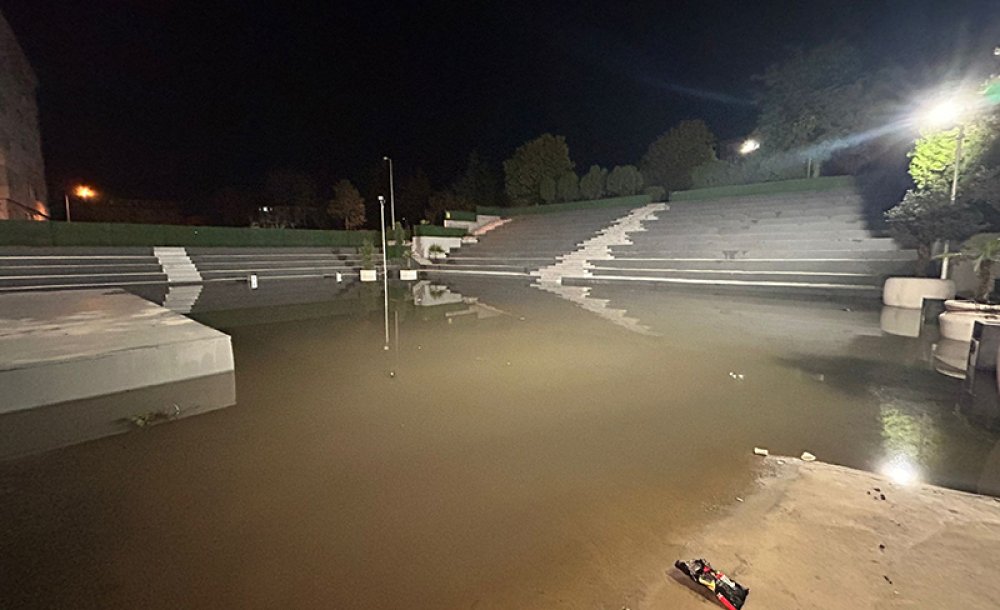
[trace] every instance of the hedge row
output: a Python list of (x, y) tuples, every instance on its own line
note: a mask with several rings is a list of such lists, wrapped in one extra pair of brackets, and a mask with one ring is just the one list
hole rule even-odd
[(414, 225), (414, 236), (441, 237), (464, 237), (467, 233), (466, 228), (454, 227), (445, 227), (434, 225)]
[(652, 197), (648, 194), (625, 196), (603, 199), (520, 207), (497, 207), (477, 206), (477, 213), (485, 215), (509, 216), (554, 213), (610, 207), (636, 207), (648, 204), (652, 201)]
[(670, 201), (691, 201), (723, 198), (730, 197), (753, 196), (809, 191), (817, 192), (850, 188), (855, 185), (854, 180), (851, 176), (829, 176), (831, 177), (808, 178), (741, 185), (732, 185), (682, 191), (670, 192)]
[(475, 222), (477, 219), (477, 213), (472, 211), (454, 210), (454, 211), (445, 211), (445, 219), (459, 221), (470, 221)]
[(118, 247), (139, 246), (236, 247), (349, 247), (360, 246), (368, 235), (376, 242), (378, 238), (374, 231), (351, 231), (210, 227), (116, 223), (4, 221), (0, 223), (0, 246), (33, 246), (46, 247), (69, 246), (107, 246)]

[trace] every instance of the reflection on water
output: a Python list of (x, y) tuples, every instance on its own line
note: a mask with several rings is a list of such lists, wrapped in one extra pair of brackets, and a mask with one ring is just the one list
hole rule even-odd
[[(0, 530), (0, 589), (51, 607), (81, 607), (81, 598), (109, 608), (239, 607), (635, 607), (674, 559), (684, 537), (716, 508), (753, 489), (754, 446), (790, 456), (809, 451), (826, 461), (972, 490), (998, 489), (987, 467), (1000, 461), (999, 434), (977, 425), (967, 409), (956, 409), (963, 383), (933, 372), (932, 337), (885, 334), (878, 304), (829, 300), (797, 301), (669, 291), (630, 291), (600, 286), (565, 298), (515, 282), (465, 278), (441, 284), (395, 285), (390, 295), (393, 350), (383, 351), (382, 300), (377, 286), (320, 284), (315, 291), (337, 291), (327, 299), (298, 284), (287, 296), (263, 283), (260, 302), (245, 292), (201, 293), (191, 315), (232, 335), (240, 402), (236, 407), (0, 465), (0, 522), (18, 525)], [(685, 609), (692, 599), (682, 590), (675, 607)]]

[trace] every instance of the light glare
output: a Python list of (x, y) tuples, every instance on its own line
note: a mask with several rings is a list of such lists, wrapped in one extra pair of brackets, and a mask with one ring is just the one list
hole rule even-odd
[(757, 139), (749, 138), (742, 143), (740, 147), (739, 151), (741, 155), (746, 155), (752, 153), (760, 148), (760, 143)]
[(94, 198), (97, 194), (95, 190), (89, 187), (84, 185), (79, 185), (74, 190), (74, 195), (81, 199), (89, 199)]

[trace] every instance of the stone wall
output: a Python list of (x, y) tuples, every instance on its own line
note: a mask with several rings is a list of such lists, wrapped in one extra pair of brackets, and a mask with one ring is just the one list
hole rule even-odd
[(0, 13), (0, 220), (15, 219), (45, 219), (48, 214), (46, 203), (47, 198), (36, 99), (37, 80), (7, 21)]

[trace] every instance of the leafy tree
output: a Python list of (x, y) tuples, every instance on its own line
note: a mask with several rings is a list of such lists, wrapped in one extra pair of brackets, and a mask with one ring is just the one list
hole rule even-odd
[(616, 166), (607, 177), (607, 195), (616, 196), (633, 195), (638, 193), (642, 190), (643, 184), (643, 176), (635, 166), (629, 165), (625, 166)]
[(500, 177), (492, 164), (481, 157), (474, 151), (469, 156), (465, 169), (452, 186), (455, 195), (459, 197), (483, 206), (499, 206), (504, 203)]
[(569, 151), (564, 137), (546, 133), (520, 146), (508, 160), (503, 163), (505, 174), (505, 188), (512, 205), (522, 206), (527, 205), (536, 205), (545, 199), (542, 195), (542, 183), (547, 177), (551, 182), (551, 192), (545, 192), (552, 195), (549, 201), (555, 200), (555, 183), (564, 173), (574, 170), (574, 165), (569, 156)]
[[(950, 188), (954, 168), (954, 164), (959, 128), (955, 128), (923, 134), (916, 142), (913, 149), (908, 155), (910, 159), (909, 172), (917, 187), (921, 189), (934, 188)], [(994, 141), (998, 139), (993, 129), (993, 121), (989, 118), (983, 118), (965, 126), (962, 144), (962, 154), (960, 170), (961, 175), (991, 160), (984, 158)]]
[(805, 164), (807, 158), (812, 161), (812, 175), (819, 175), (821, 162), (835, 156), (839, 157), (842, 169), (855, 173), (879, 151), (880, 138), (871, 135), (874, 129), (885, 125), (891, 118), (890, 104), (897, 96), (900, 73), (891, 67), (878, 68), (867, 64), (859, 51), (846, 43), (837, 41), (806, 50), (796, 50), (788, 59), (770, 66), (756, 79), (764, 86), (757, 100), (760, 111), (757, 130), (761, 137), (763, 153), (797, 150), (802, 155), (788, 162)]
[(564, 173), (558, 180), (556, 186), (558, 201), (567, 202), (576, 201), (580, 199), (579, 180), (575, 172), (571, 172)]
[(715, 158), (714, 147), (716, 138), (702, 120), (688, 120), (680, 123), (656, 139), (648, 148), (640, 163), (640, 170), (647, 183), (661, 186), (670, 191), (687, 189), (691, 187), (691, 173), (694, 168)]
[(579, 188), (581, 197), (585, 200), (592, 200), (599, 199), (604, 196), (608, 171), (597, 165), (592, 165), (586, 174), (580, 180)]
[(886, 212), (886, 217), (892, 237), (905, 247), (917, 249), (916, 275), (923, 276), (927, 274), (933, 245), (937, 240), (962, 241), (986, 228), (983, 215), (977, 207), (964, 198), (957, 200), (954, 205), (950, 204), (949, 191), (942, 189), (915, 189), (907, 192), (901, 203)]
[(365, 223), (365, 208), (364, 201), (359, 192), (349, 180), (343, 179), (334, 184), (334, 197), (329, 203), (327, 210), (330, 216), (343, 222), (345, 229), (350, 230), (359, 228)]
[(552, 176), (543, 176), (539, 186), (539, 194), (543, 203), (548, 204), (554, 203), (557, 198), (557, 182)]

